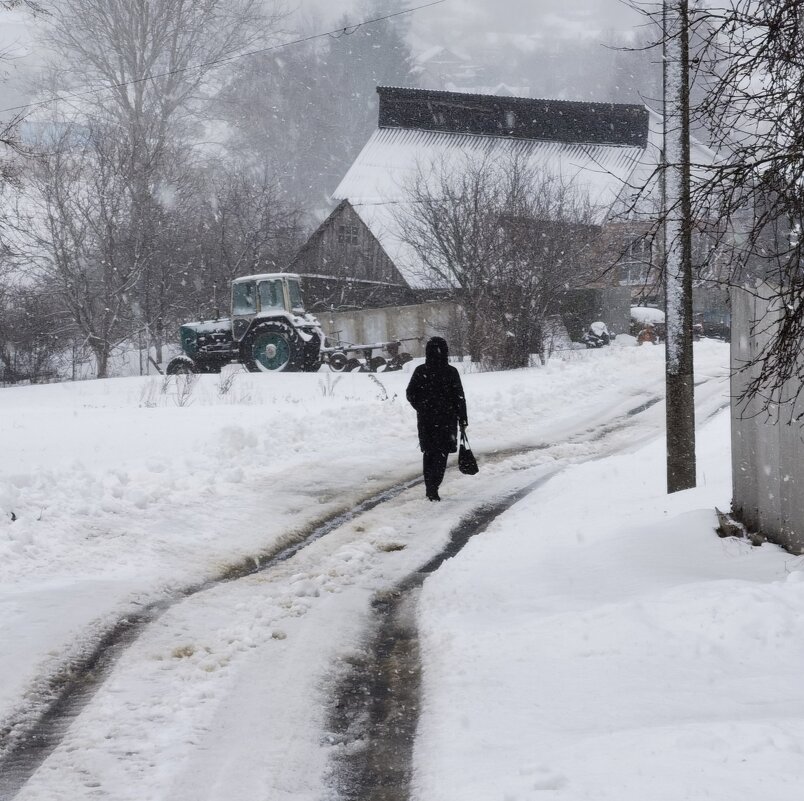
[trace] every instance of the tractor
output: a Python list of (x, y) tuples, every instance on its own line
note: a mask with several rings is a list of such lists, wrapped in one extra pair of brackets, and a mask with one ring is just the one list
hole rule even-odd
[(185, 323), (179, 330), (183, 354), (171, 360), (166, 367), (167, 374), (190, 373), (218, 373), (224, 365), (239, 361), (251, 372), (310, 371), (319, 369), (324, 335), (316, 318), (308, 314), (304, 308), (298, 274), (274, 273), (241, 277), (231, 283), (231, 318)]
[[(241, 277), (232, 281), (231, 304), (231, 318), (185, 323), (179, 330), (183, 354), (172, 359), (165, 368), (168, 375), (192, 373), (217, 373), (227, 364), (242, 363), (250, 372), (317, 371), (323, 363), (338, 372), (356, 369), (367, 371), (399, 369), (411, 359), (411, 355), (400, 351), (401, 341), (356, 345), (338, 342), (332, 345), (326, 340), (318, 320), (304, 309), (300, 276), (288, 273), (273, 273)], [(372, 355), (377, 348), (385, 351), (390, 358)]]

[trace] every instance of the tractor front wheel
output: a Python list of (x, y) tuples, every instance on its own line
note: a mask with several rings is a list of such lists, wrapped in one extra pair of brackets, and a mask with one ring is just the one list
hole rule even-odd
[(292, 371), (297, 369), (301, 351), (298, 334), (290, 325), (278, 322), (260, 324), (246, 335), (241, 346), (242, 360), (247, 369), (252, 372), (273, 372)]
[(187, 356), (179, 355), (170, 360), (166, 367), (166, 375), (184, 375), (196, 373), (198, 370), (193, 360)]

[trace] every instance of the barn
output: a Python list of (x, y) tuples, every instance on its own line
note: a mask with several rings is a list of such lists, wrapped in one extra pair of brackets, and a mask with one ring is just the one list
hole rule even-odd
[[(601, 290), (623, 289), (628, 298), (646, 290), (658, 258), (642, 237), (657, 209), (658, 182), (634, 204), (640, 190), (654, 180), (662, 149), (662, 117), (644, 105), (553, 100), (378, 86), (379, 104), (378, 126), (332, 195), (339, 204), (299, 251), (289, 269), (305, 276), (306, 294), (321, 308), (358, 308), (413, 303), (436, 296), (445, 289), (429, 276), (399, 232), (398, 218), (409, 198), (409, 187), (417, 172), (431, 164), (473, 156), (499, 158), (516, 156), (531, 169), (560, 175), (589, 196), (600, 232), (592, 254), (600, 278), (587, 288)], [(712, 163), (713, 152), (693, 141), (692, 161), (701, 164)]]

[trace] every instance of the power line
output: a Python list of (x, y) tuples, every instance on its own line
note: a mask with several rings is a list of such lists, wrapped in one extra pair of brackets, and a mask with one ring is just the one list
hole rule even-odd
[(326, 37), (340, 38), (353, 34), (362, 27), (445, 3), (448, 0), (431, 0), (433, 1), (415, 7), (395, 12), (329, 31), (311, 35), (275, 45), (221, 57), (216, 59), (139, 78), (57, 96), (40, 101), (0, 109), (0, 114), (8, 112), (17, 112), (44, 106), (60, 101), (64, 101), (125, 87), (182, 73), (214, 66), (254, 55), (270, 52)]

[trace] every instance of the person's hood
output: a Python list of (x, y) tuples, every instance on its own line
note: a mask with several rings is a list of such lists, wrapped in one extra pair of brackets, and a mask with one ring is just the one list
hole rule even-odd
[(448, 364), (449, 352), (446, 340), (441, 337), (432, 337), (426, 344), (425, 353), (426, 361), (426, 365), (430, 367), (446, 367)]

